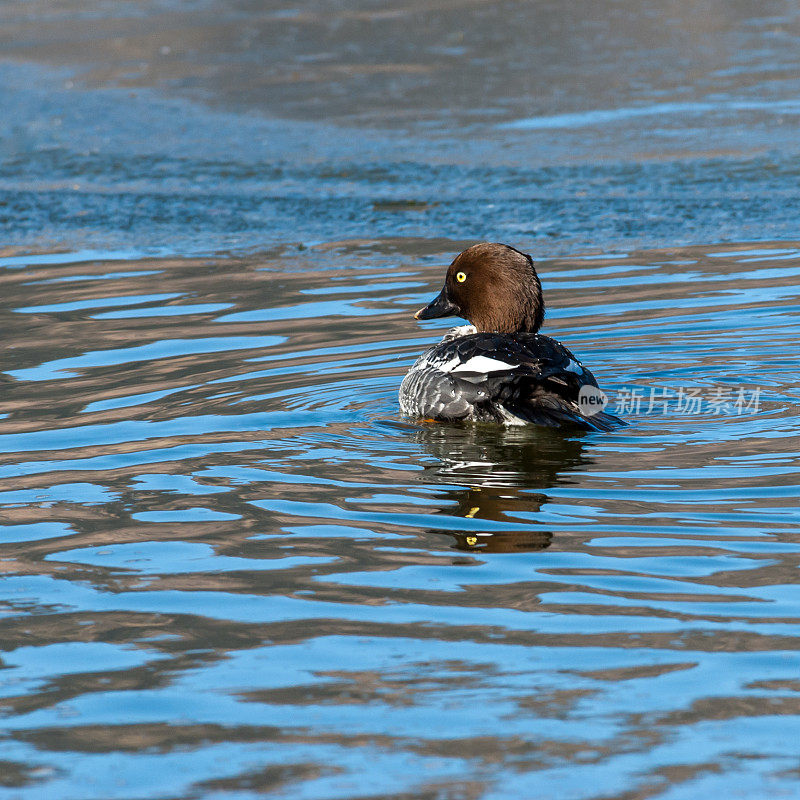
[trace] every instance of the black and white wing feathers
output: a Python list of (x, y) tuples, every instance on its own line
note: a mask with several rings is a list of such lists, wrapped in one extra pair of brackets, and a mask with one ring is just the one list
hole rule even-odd
[(539, 334), (518, 334), (476, 333), (444, 340), (421, 356), (403, 381), (400, 392), (401, 407), (408, 415), (439, 420), (491, 420), (507, 423), (532, 423), (554, 427), (569, 423), (591, 430), (607, 430), (621, 424), (620, 420), (603, 412), (589, 416), (583, 413), (578, 401), (580, 391), (583, 386), (598, 387), (594, 376), (560, 342)]

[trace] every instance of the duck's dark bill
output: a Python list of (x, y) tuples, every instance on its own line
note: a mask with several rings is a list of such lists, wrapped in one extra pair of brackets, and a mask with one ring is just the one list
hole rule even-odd
[(458, 307), (450, 301), (446, 293), (446, 288), (443, 288), (439, 295), (425, 307), (421, 309), (415, 314), (415, 318), (419, 320), (424, 320), (450, 316), (455, 316), (460, 315), (460, 311)]

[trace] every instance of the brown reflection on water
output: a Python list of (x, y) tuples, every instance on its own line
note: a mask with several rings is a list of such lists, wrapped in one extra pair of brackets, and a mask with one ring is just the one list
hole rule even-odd
[[(4, 569), (3, 679), (17, 669), (0, 705), (15, 726), (8, 742), (32, 746), (30, 760), (57, 771), (94, 752), (128, 758), (192, 755), (193, 787), (173, 795), (190, 797), (213, 790), (286, 791), (336, 774), (351, 779), (368, 759), (401, 753), (403, 766), (388, 771), (400, 786), (409, 766), (434, 772), (429, 795), (482, 797), (500, 781), (561, 770), (585, 777), (619, 769), (642, 796), (666, 781), (690, 783), (699, 767), (685, 751), (664, 751), (681, 736), (742, 746), (736, 725), (786, 726), (797, 713), (793, 595), (798, 565), (796, 415), (788, 397), (796, 388), (794, 242), (761, 256), (724, 246), (541, 264), (552, 314), (547, 330), (567, 342), (609, 387), (746, 380), (771, 386), (767, 410), (740, 419), (634, 415), (626, 429), (605, 436), (549, 430), (414, 424), (398, 419), (396, 392), (402, 372), (440, 330), (416, 326), (410, 313), (440, 280), (450, 245), (341, 243), (306, 251), (231, 259), (35, 266), (1, 276), (10, 370), (32, 369), (57, 359), (164, 341), (166, 349), (146, 360), (76, 365), (73, 376), (9, 380), (0, 399), (0, 435), (19, 436), (0, 456)], [(149, 293), (179, 294), (152, 306), (215, 302), (227, 307), (203, 315), (97, 318), (92, 299)], [(119, 670), (98, 659), (70, 672), (47, 648), (114, 646), (137, 659)], [(168, 345), (178, 340), (282, 337), (270, 344), (175, 356)], [(771, 760), (780, 746), (748, 731), (749, 768)], [(245, 759), (203, 774), (220, 744)], [(92, 405), (170, 389), (175, 393), (111, 409)], [(14, 755), (9, 781), (35, 780), (24, 759)], [(732, 755), (702, 753), (708, 771), (729, 769)], [(40, 665), (43, 677), (29, 684), (15, 657)], [(85, 308), (19, 313), (19, 309), (75, 301)], [(102, 282), (103, 271), (159, 271)], [(458, 718), (447, 730), (436, 726), (447, 713)], [(456, 763), (458, 774), (441, 772), (442, 762)], [(93, 272), (98, 280), (63, 281)]]
[[(90, 274), (96, 265), (79, 264), (4, 273), (5, 284), (0, 309), (10, 322), (11, 337), (2, 362), (5, 370), (28, 369), (56, 362), (47, 375), (58, 382), (59, 393), (53, 394), (50, 380), (26, 381), (24, 387), (9, 382), (0, 401), (0, 412), (13, 414), (3, 425), (7, 432), (34, 430), (45, 420), (69, 419), (86, 425), (132, 419), (161, 420), (178, 416), (188, 406), (194, 414), (214, 414), (230, 409), (231, 395), (243, 392), (236, 383), (212, 382), (260, 371), (243, 360), (267, 354), (292, 358), (291, 363), (299, 367), (317, 364), (317, 355), (303, 355), (305, 349), (374, 345), (376, 355), (383, 351), (375, 341), (388, 324), (397, 329), (404, 316), (392, 301), (375, 301), (355, 295), (347, 280), (340, 292), (316, 293), (331, 288), (329, 271), (309, 269), (306, 258), (286, 259), (286, 269), (277, 274), (260, 259), (229, 259), (223, 268), (215, 262), (201, 260), (142, 262), (125, 266), (128, 271), (141, 271), (144, 277), (69, 282), (72, 277)], [(199, 341), (196, 348), (203, 350), (203, 339), (224, 339), (241, 337), (226, 354), (210, 351), (159, 358), (136, 354), (135, 348), (168, 340)], [(241, 384), (256, 395), (261, 387), (292, 391), (308, 382), (302, 370), (287, 370), (285, 374)], [(146, 398), (132, 405), (95, 411), (92, 406), (127, 395), (156, 393), (165, 393), (155, 404)], [(353, 302), (353, 316), (331, 316), (323, 327), (314, 323), (332, 301)], [(199, 302), (220, 305), (224, 311), (173, 316), (167, 312)], [(97, 354), (91, 370), (59, 362), (84, 353)], [(364, 271), (353, 276), (352, 284), (386, 280), (384, 271)], [(341, 361), (344, 375), (352, 355), (329, 352), (325, 358), (331, 366)], [(125, 299), (165, 293), (176, 297), (167, 300)], [(375, 374), (395, 374), (396, 368), (375, 366)], [(116, 319), (102, 318), (117, 311), (136, 313)], [(104, 358), (104, 351), (121, 349), (118, 359)], [(276, 337), (267, 349), (255, 338)], [(59, 309), (66, 302), (80, 306), (74, 310)], [(99, 305), (109, 298), (120, 298), (112, 306)], [(420, 334), (406, 325), (406, 337)], [(239, 315), (232, 323), (224, 319), (231, 313)], [(147, 276), (156, 267), (159, 275)]]

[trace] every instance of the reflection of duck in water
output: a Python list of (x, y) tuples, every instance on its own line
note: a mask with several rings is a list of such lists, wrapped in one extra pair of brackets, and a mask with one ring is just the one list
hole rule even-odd
[(507, 245), (483, 242), (464, 251), (450, 264), (441, 293), (415, 316), (420, 320), (459, 315), (472, 324), (454, 329), (416, 361), (399, 388), (401, 410), (410, 417), (443, 421), (492, 421), (514, 426), (529, 423), (553, 427), (568, 425), (601, 432), (623, 424), (619, 419), (602, 411), (603, 396), (593, 375), (559, 342), (538, 333), (545, 316), (541, 285), (530, 256)]
[(546, 490), (561, 481), (560, 475), (591, 462), (584, 454), (582, 440), (551, 429), (532, 426), (499, 429), (488, 425), (426, 425), (417, 430), (414, 437), (437, 462), (424, 467), (422, 481), (441, 485), (435, 496), (447, 502), (441, 506), (441, 515), (462, 520), (474, 520), (475, 524), (444, 525), (430, 531), (454, 536), (458, 549), (497, 552), (543, 549), (549, 546), (553, 534), (538, 527), (536, 518), (547, 499)]

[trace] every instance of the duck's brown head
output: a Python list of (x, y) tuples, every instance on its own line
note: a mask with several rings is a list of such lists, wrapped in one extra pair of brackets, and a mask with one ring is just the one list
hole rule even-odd
[(450, 316), (457, 316), (467, 319), (479, 331), (494, 331), (506, 333), (535, 332), (541, 327), (544, 315), (544, 304), (540, 282), (531, 257), (507, 245), (496, 243), (480, 243), (469, 248), (458, 255), (448, 268), (444, 286), (438, 296), (428, 305), (415, 314), (415, 318), (422, 320)]

